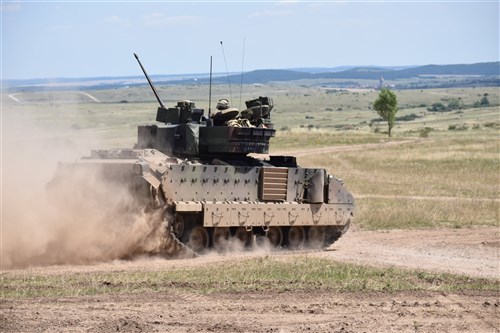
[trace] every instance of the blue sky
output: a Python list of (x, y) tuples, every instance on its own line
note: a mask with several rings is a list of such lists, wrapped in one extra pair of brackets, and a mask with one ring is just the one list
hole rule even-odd
[[(49, 2), (2, 1), (1, 7), (2, 25), (2, 79), (11, 79), (142, 75), (132, 53), (137, 52), (150, 74), (208, 73), (210, 56), (214, 56), (214, 72), (226, 72), (220, 41), (223, 41), (226, 58), (229, 71), (240, 72), (244, 61), (244, 71), (256, 69), (305, 67), (331, 67), (347, 65), (411, 65), (473, 63), (499, 60), (499, 1), (444, 2), (430, 1), (396, 2), (282, 2), (168, 2), (164, 1), (136, 2), (55, 1)], [(245, 53), (243, 62), (243, 47), (245, 43)]]

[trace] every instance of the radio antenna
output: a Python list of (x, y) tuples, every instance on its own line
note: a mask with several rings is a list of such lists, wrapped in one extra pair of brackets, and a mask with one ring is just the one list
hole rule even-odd
[(230, 92), (230, 97), (231, 103), (232, 105), (232, 95), (231, 84), (229, 76), (227, 63), (224, 50), (223, 43), (221, 40), (220, 43), (222, 51), (225, 64), (227, 76), (228, 83)]
[(150, 78), (142, 64), (139, 59), (138, 55), (135, 53), (134, 52), (134, 56), (138, 62), (149, 84), (157, 100), (160, 105), (160, 107), (164, 108), (164, 105), (157, 91)]
[(211, 93), (212, 85), (212, 55), (210, 58), (210, 67), (209, 84), (209, 98), (208, 115), (209, 120), (211, 117), (211, 99), (212, 91)]
[(241, 74), (240, 91), (240, 96), (239, 107), (241, 110), (242, 100), (242, 95), (243, 77), (244, 66), (245, 46), (245, 38), (244, 36), (243, 43), (243, 47), (242, 64)]

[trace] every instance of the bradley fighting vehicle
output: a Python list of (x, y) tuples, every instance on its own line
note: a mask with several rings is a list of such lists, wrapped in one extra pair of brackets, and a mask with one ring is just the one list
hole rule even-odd
[(322, 248), (330, 245), (346, 232), (353, 218), (354, 201), (341, 180), (332, 175), (328, 175), (325, 169), (299, 167), (294, 156), (267, 156), (260, 158), (258, 154), (268, 154), (270, 139), (276, 135), (271, 120), (273, 101), (268, 97), (261, 97), (246, 102), (246, 109), (241, 111), (225, 107), (224, 100), (213, 113), (209, 110), (207, 116), (189, 100), (181, 101), (172, 107), (165, 107), (138, 57), (134, 54), (160, 105), (157, 110), (156, 124), (138, 126), (138, 141), (133, 149), (105, 150), (92, 151), (91, 156), (84, 158), (75, 164), (100, 166), (104, 171), (105, 176), (127, 184), (134, 194), (151, 211), (161, 212), (167, 238), (165, 253), (171, 255), (182, 252), (201, 253), (209, 247), (222, 248), (230, 239), (244, 246), (251, 246), (254, 240), (268, 240), (272, 246), (296, 249), (307, 247)]

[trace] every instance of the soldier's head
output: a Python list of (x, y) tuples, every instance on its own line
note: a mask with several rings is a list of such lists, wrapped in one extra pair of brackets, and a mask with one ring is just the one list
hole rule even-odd
[(219, 110), (224, 110), (229, 108), (229, 103), (227, 99), (220, 99), (217, 104), (216, 108)]

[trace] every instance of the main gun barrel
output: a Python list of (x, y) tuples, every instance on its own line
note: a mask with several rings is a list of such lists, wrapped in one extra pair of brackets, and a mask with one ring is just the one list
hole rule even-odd
[(150, 78), (142, 64), (139, 59), (139, 58), (135, 52), (134, 55), (140, 66), (149, 84), (152, 89), (155, 96), (161, 107), (164, 108), (164, 105), (157, 91)]

